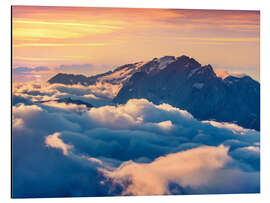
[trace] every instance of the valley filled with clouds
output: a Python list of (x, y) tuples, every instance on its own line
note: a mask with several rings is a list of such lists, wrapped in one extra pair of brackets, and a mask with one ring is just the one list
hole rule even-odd
[(63, 197), (88, 196), (141, 195), (189, 194), (260, 193), (260, 135), (259, 131), (244, 128), (232, 123), (224, 123), (211, 120), (200, 121), (196, 119), (188, 112), (165, 103), (158, 105), (154, 104), (146, 99), (130, 99), (124, 104), (113, 104), (113, 99), (121, 87), (119, 84), (99, 83), (90, 86), (53, 84), (13, 83), (12, 118), (13, 194), (14, 198), (27, 197)]

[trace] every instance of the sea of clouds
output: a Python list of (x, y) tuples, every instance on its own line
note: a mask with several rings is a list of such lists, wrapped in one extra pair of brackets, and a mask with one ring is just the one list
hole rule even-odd
[[(13, 197), (19, 198), (26, 197), (57, 197), (92, 196), (137, 195), (188, 194), (260, 193), (260, 133), (254, 130), (246, 129), (231, 123), (223, 123), (212, 121), (199, 121), (186, 111), (171, 106), (167, 104), (155, 105), (145, 99), (132, 99), (123, 105), (115, 105), (111, 101), (121, 86), (106, 84), (99, 84), (87, 87), (78, 85), (71, 86), (27, 83), (25, 84), (13, 83), (12, 126), (12, 185)], [(94, 108), (88, 108), (84, 105), (59, 103), (54, 100), (69, 97), (93, 104)]]

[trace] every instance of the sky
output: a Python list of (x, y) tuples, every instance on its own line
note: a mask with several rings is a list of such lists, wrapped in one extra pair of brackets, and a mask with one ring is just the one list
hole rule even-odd
[(35, 79), (46, 80), (57, 72), (64, 72), (79, 73), (89, 75), (104, 72), (115, 68), (120, 65), (141, 61), (147, 61), (153, 58), (168, 55), (178, 56), (187, 55), (194, 58), (203, 65), (210, 64), (216, 69), (221, 69), (231, 73), (236, 72), (245, 73), (259, 81), (260, 55), (260, 11), (199, 10), (161, 9), (109, 8), (73, 7), (51, 7), (29, 6), (12, 6), (12, 58), (13, 56), (12, 67), (15, 72), (14, 81), (24, 81)]

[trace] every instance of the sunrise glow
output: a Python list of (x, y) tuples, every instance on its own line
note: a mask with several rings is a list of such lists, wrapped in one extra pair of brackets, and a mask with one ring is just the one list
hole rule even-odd
[[(166, 55), (180, 55), (185, 54), (193, 57), (205, 64), (209, 63), (218, 69), (224, 69), (230, 72), (244, 72), (259, 80), (259, 49), (260, 37), (259, 12), (255, 11), (233, 11), (162, 9), (140, 9), (118, 8), (91, 8), (69, 7), (46, 7), (14, 6), (12, 23), (13, 33), (13, 68), (24, 66), (30, 67), (45, 66), (53, 69), (61, 65), (76, 64), (90, 64), (94, 66), (90, 73), (99, 73), (105, 69), (110, 70), (119, 65), (144, 60), (150, 60), (155, 57), (160, 57)], [(100, 70), (100, 66), (107, 67)], [(85, 73), (89, 73), (86, 69)]]

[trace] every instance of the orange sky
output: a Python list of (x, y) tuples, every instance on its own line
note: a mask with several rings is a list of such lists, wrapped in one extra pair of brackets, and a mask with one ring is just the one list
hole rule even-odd
[[(111, 69), (118, 65), (160, 57), (166, 55), (178, 56), (183, 54), (193, 57), (203, 64), (210, 64), (215, 68), (224, 69), (230, 72), (243, 72), (251, 75), (254, 79), (259, 80), (260, 51), (260, 15), (258, 11), (237, 11), (203, 10), (157, 9), (102, 8), (74, 7), (46, 7), (14, 6), (12, 10), (13, 46), (13, 68), (23, 66), (33, 68), (39, 66), (45, 66), (50, 68), (50, 73), (57, 71), (60, 65), (68, 65), (74, 67), (74, 72), (90, 74), (101, 72), (107, 69)], [(77, 65), (83, 67), (82, 64), (92, 64), (89, 68), (80, 68), (76, 70)], [(39, 71), (38, 76), (47, 74)]]

